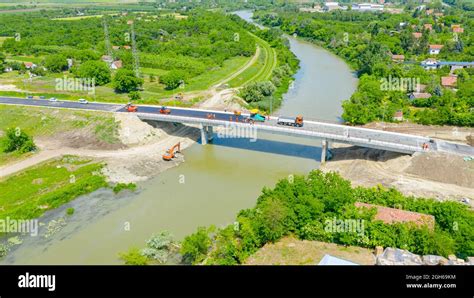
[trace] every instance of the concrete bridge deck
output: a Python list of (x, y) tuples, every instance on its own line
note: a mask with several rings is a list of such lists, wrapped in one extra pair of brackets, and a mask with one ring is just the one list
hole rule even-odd
[[(169, 107), (171, 113), (167, 115), (159, 113), (160, 107), (154, 106), (139, 105), (137, 115), (140, 119), (145, 120), (171, 122), (192, 124), (200, 126), (203, 145), (212, 138), (213, 127), (230, 127), (246, 129), (253, 125), (256, 132), (267, 132), (277, 134), (321, 139), (323, 149), (327, 149), (330, 142), (351, 144), (358, 146), (409, 154), (417, 152), (424, 152), (422, 144), (429, 143), (429, 151), (440, 151), (474, 156), (474, 148), (470, 146), (451, 143), (438, 140), (433, 141), (426, 137), (350, 126), (320, 121), (312, 121), (305, 118), (303, 127), (292, 127), (277, 125), (277, 117), (272, 117), (263, 123), (259, 122), (252, 124), (246, 123), (245, 119), (250, 115), (244, 114), (237, 117), (231, 112), (185, 108)], [(0, 104), (36, 106), (59, 108), (93, 110), (120, 113), (127, 113), (123, 104), (92, 103), (86, 104), (81, 104), (77, 102), (65, 101), (51, 102), (47, 100), (36, 100), (20, 98), (0, 97)], [(212, 120), (206, 116), (210, 113), (216, 116)], [(326, 150), (322, 150), (324, 155), (321, 160), (325, 161)]]

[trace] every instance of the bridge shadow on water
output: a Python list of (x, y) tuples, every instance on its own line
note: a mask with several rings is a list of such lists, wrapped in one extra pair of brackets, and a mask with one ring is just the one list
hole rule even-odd
[(295, 157), (315, 160), (320, 161), (322, 149), (315, 141), (316, 144), (300, 144), (287, 141), (282, 141), (260, 138), (254, 140), (247, 138), (219, 138), (215, 133), (213, 140), (209, 143), (210, 145), (249, 150)]

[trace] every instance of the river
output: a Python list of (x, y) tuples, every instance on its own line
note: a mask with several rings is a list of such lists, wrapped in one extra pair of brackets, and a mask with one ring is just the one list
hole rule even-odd
[[(253, 207), (264, 186), (272, 187), (278, 180), (293, 174), (304, 174), (319, 167), (320, 141), (258, 133), (257, 142), (251, 142), (247, 139), (230, 139), (214, 138), (213, 144), (203, 146), (196, 144), (183, 151), (186, 162), (161, 174), (154, 178), (139, 185), (141, 191), (137, 194), (126, 193), (115, 197), (110, 190), (100, 190), (47, 213), (39, 222), (58, 221), (48, 229), (56, 232), (46, 237), (47, 226), (41, 226), (39, 237), (28, 237), (2, 261), (7, 264), (119, 264), (118, 253), (133, 247), (144, 247), (146, 240), (159, 231), (168, 230), (179, 240), (186, 235), (195, 231), (197, 227), (210, 225), (223, 226), (233, 222), (238, 210)], [(289, 37), (292, 50), (299, 59), (301, 67), (295, 77), (294, 85), (284, 97), (283, 106), (273, 114), (290, 115), (303, 114), (306, 118), (337, 121), (341, 114), (341, 101), (349, 98), (356, 88), (357, 80), (349, 67), (340, 59), (331, 53), (304, 41)], [(242, 11), (235, 13), (251, 22), (251, 12)], [(64, 216), (65, 208), (74, 207), (76, 212), (71, 216)]]

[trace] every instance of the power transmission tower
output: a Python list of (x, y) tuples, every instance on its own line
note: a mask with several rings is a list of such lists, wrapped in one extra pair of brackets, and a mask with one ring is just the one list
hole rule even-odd
[(132, 53), (134, 66), (134, 70), (136, 77), (140, 77), (139, 66), (139, 57), (136, 44), (136, 37), (134, 27), (134, 22), (132, 21), (130, 21), (131, 29), (132, 49)]
[(104, 31), (105, 39), (105, 43), (107, 54), (108, 56), (112, 57), (112, 51), (110, 43), (108, 28), (106, 20), (104, 15), (103, 22)]

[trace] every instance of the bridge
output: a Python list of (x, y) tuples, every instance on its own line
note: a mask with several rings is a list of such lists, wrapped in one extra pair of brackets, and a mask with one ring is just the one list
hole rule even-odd
[[(138, 106), (138, 110), (135, 114), (142, 120), (191, 124), (198, 126), (201, 132), (201, 144), (206, 145), (214, 137), (214, 127), (247, 129), (251, 128), (257, 132), (266, 132), (276, 134), (318, 139), (322, 140), (322, 151), (321, 162), (326, 161), (328, 151), (331, 143), (344, 143), (362, 147), (378, 149), (407, 154), (412, 154), (416, 152), (424, 152), (423, 144), (429, 144), (429, 151), (441, 151), (474, 156), (473, 147), (446, 142), (439, 140), (432, 140), (426, 137), (357, 127), (353, 127), (340, 124), (304, 119), (304, 127), (290, 127), (277, 124), (277, 117), (272, 117), (264, 122), (256, 122), (252, 124), (245, 122), (248, 114), (237, 116), (230, 112), (187, 108), (169, 107), (171, 114), (159, 114), (160, 106)], [(59, 108), (92, 110), (119, 113), (129, 113), (123, 104), (92, 103), (86, 104), (69, 101), (60, 101), (54, 102), (46, 100), (25, 99), (21, 98), (0, 97), (0, 104), (21, 105)], [(213, 119), (208, 118), (208, 114), (213, 114)]]

